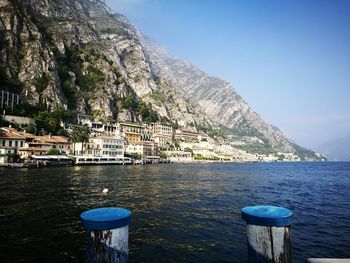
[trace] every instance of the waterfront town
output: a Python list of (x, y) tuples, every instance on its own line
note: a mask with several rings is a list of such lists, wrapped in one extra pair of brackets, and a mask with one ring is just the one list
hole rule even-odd
[[(174, 129), (171, 125), (163, 124), (159, 122), (147, 123), (113, 122), (105, 123), (92, 121), (88, 118), (80, 118), (79, 125), (63, 125), (68, 137), (48, 134), (37, 135), (11, 126), (0, 128), (0, 165), (13, 167), (26, 164), (37, 166), (75, 164), (138, 164), (168, 162), (181, 162), (185, 163), (200, 162), (221, 162), (288, 161), (298, 161), (294, 155), (283, 153), (283, 161), (280, 157), (282, 154), (253, 154), (235, 147), (235, 144), (242, 144), (246, 142), (237, 142), (233, 143), (225, 140), (218, 141), (204, 133), (183, 129)], [(18, 122), (28, 119), (22, 118)]]

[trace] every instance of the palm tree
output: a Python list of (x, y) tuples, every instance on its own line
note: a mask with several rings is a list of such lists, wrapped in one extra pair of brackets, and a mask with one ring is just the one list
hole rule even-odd
[(88, 126), (86, 125), (82, 126), (78, 126), (74, 127), (70, 134), (70, 141), (74, 142), (73, 143), (73, 153), (75, 156), (75, 144), (78, 143), (82, 143), (82, 152), (84, 152), (84, 146), (86, 142), (89, 142), (90, 132), (90, 130)]

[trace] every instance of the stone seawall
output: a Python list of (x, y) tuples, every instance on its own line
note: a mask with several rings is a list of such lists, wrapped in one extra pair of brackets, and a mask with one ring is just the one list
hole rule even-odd
[(26, 117), (15, 116), (9, 115), (1, 115), (1, 117), (2, 119), (11, 123), (15, 123), (25, 125), (36, 125), (34, 119)]

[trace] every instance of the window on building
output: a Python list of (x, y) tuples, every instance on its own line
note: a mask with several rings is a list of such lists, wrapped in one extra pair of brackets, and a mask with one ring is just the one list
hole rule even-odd
[(9, 141), (9, 146), (12, 147), (12, 141)]
[(23, 147), (23, 141), (20, 142), (20, 147)]
[(15, 147), (18, 147), (18, 141), (15, 141)]
[(5, 140), (2, 140), (2, 146), (5, 146)]

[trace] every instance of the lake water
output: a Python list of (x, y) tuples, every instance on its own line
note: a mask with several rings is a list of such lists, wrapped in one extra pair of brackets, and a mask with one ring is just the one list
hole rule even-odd
[[(309, 257), (350, 257), (350, 163), (274, 163), (268, 164), (258, 163), (256, 164), (174, 164), (135, 166), (100, 166), (30, 169), (12, 169), (0, 168), (0, 262), (83, 262), (85, 258), (86, 235), (80, 224), (80, 213), (89, 209), (108, 206), (117, 206), (130, 209), (133, 213), (129, 239), (129, 262), (247, 262), (247, 249), (245, 233), (245, 224), (240, 218), (240, 208), (252, 205), (276, 205), (291, 209), (294, 213), (292, 231), (293, 262), (302, 262)], [(107, 196), (101, 194), (103, 188), (109, 188), (110, 192)]]

